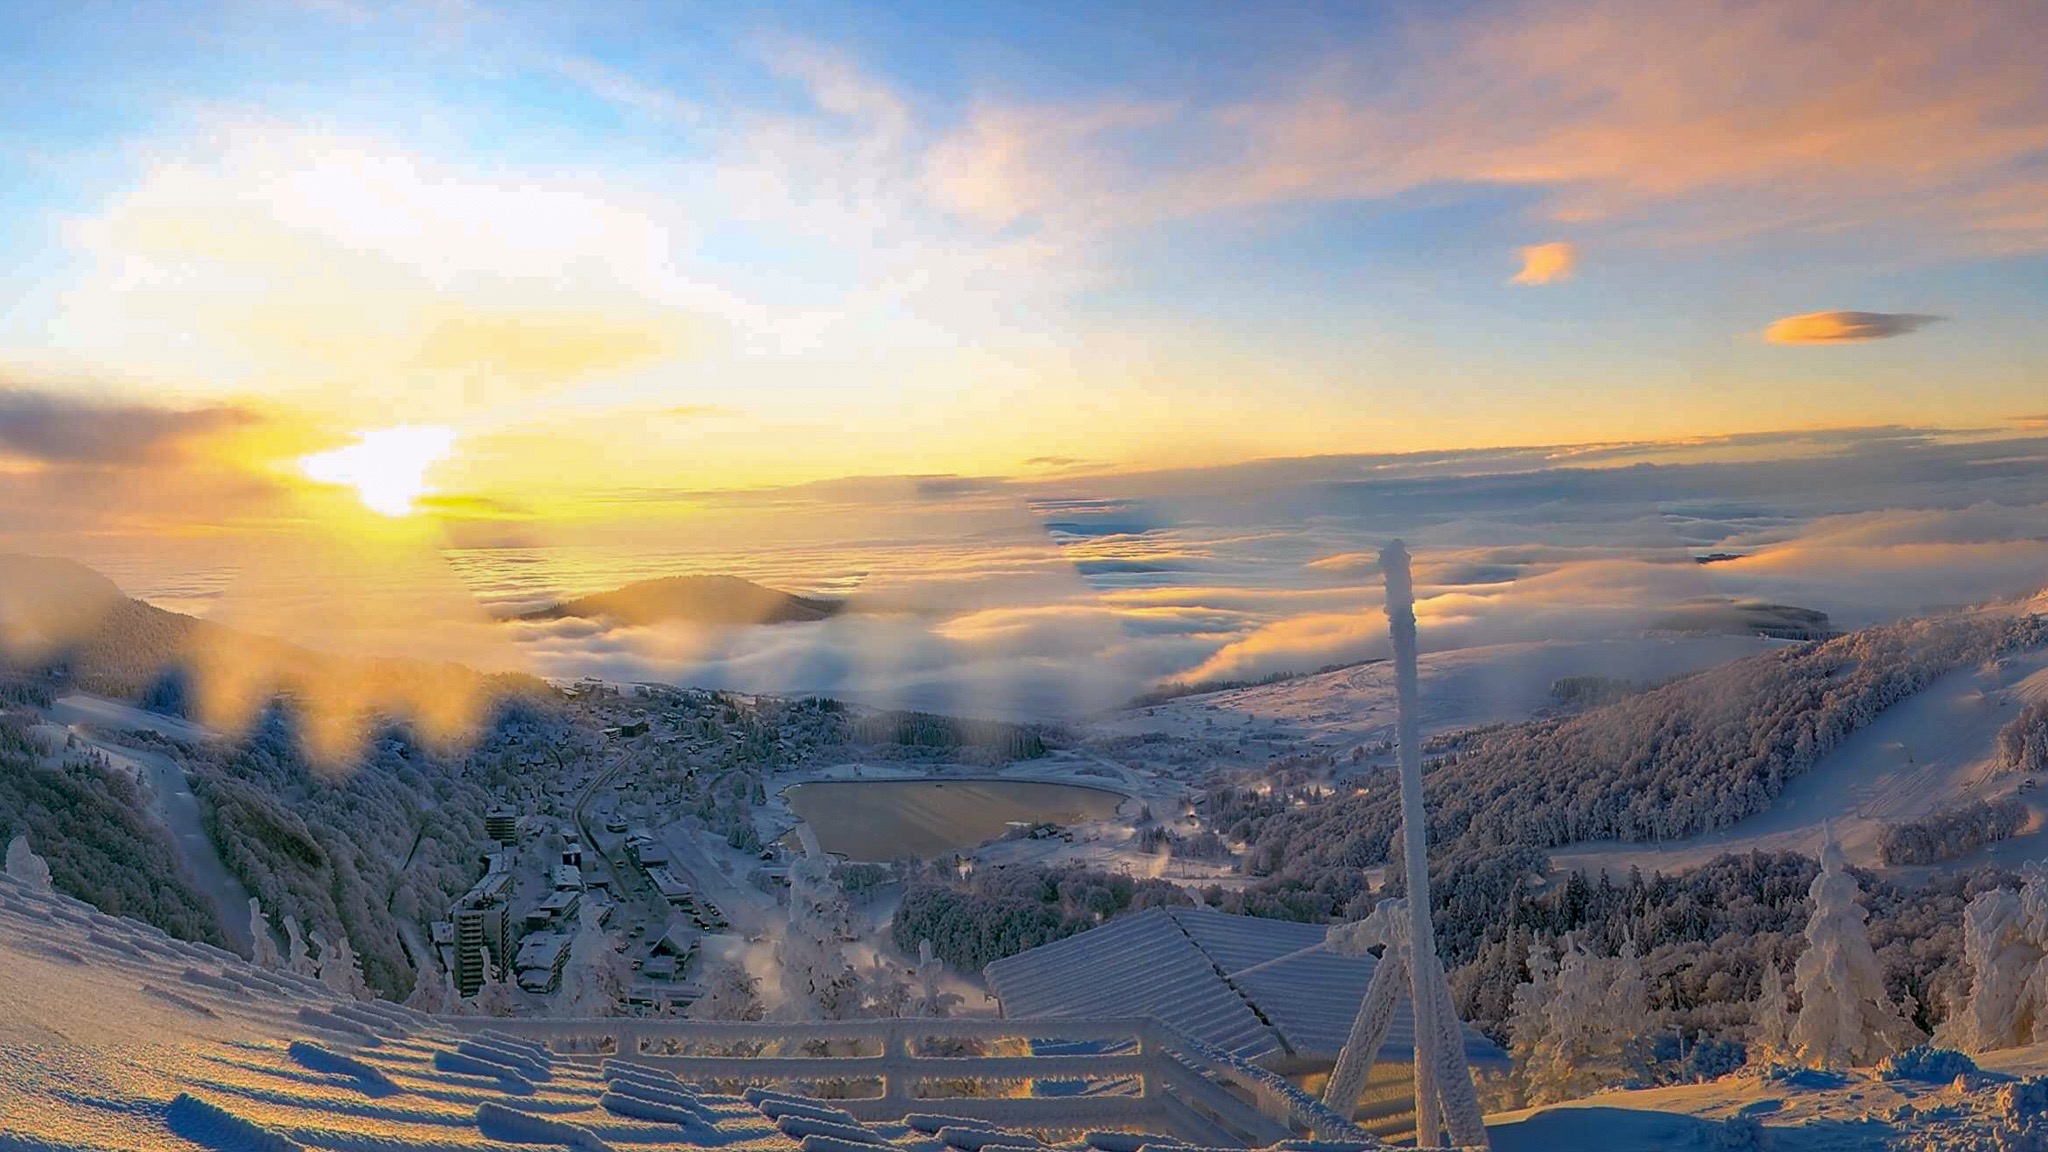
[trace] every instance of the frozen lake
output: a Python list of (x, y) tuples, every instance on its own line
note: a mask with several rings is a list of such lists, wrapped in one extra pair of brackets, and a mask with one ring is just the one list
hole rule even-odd
[(784, 794), (792, 811), (811, 826), (824, 850), (855, 860), (881, 861), (908, 856), (931, 856), (968, 849), (1003, 835), (1010, 823), (1020, 821), (1072, 824), (1112, 817), (1126, 796), (1104, 789), (1072, 784), (1033, 781), (969, 780), (871, 780), (810, 782), (791, 786)]

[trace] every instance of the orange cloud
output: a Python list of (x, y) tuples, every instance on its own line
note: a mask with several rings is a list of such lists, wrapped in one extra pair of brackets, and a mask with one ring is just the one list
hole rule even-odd
[[(1002, 109), (984, 109), (955, 140), (985, 159), (959, 208), (1000, 220), (1045, 213), (1107, 227), (1288, 203), (1384, 198), (1431, 185), (1484, 184), (1543, 188), (1552, 219), (1611, 222), (1666, 238), (1705, 241), (1776, 231), (1900, 227), (1993, 251), (2048, 249), (2048, 224), (2032, 159), (2048, 146), (2048, 86), (2024, 44), (2048, 34), (2043, 9), (2020, 0), (1959, 0), (1951, 5), (1710, 2), (1675, 6), (1639, 0), (1603, 0), (1597, 4), (1524, 3), (1463, 20), (1418, 20), (1372, 46), (1322, 59), (1285, 92), (1221, 109), (1178, 108), (1151, 129), (1077, 110), (1065, 129), (1020, 130)], [(1144, 166), (1127, 136), (1144, 131), (1174, 162)]]
[(1576, 247), (1569, 242), (1552, 242), (1524, 247), (1520, 251), (1523, 263), (1521, 270), (1511, 279), (1511, 283), (1522, 285), (1544, 285), (1568, 279), (1574, 275), (1577, 261)]
[(1764, 334), (1766, 340), (1775, 344), (1810, 345), (1864, 342), (1907, 334), (1925, 326), (1940, 321), (1942, 317), (1924, 314), (1847, 311), (1826, 311), (1786, 317), (1771, 324)]

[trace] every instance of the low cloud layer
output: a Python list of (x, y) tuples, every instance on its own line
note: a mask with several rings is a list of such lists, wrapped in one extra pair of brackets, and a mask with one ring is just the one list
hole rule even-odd
[(1771, 343), (1794, 345), (1819, 345), (1863, 342), (1905, 335), (1942, 320), (1940, 316), (1924, 314), (1851, 311), (1826, 311), (1786, 317), (1771, 324), (1765, 332), (1765, 339)]
[[(824, 623), (749, 629), (626, 629), (579, 621), (519, 626), (520, 646), (543, 672), (832, 693), (878, 703), (1002, 715), (1070, 716), (1112, 705), (1160, 679), (1244, 679), (1378, 657), (1387, 647), (1374, 549), (1401, 536), (1415, 553), (1424, 648), (1436, 651), (1496, 644), (1603, 640), (1667, 626), (1675, 609), (1760, 600), (1822, 610), (1844, 627), (2032, 592), (2048, 584), (2048, 475), (2034, 463), (2048, 440), (1970, 440), (1910, 429), (1744, 437), (1687, 444), (1290, 460), (1142, 475), (943, 484), (906, 480), (729, 496), (754, 521), (809, 500), (867, 534), (842, 546), (793, 538), (773, 548), (690, 556), (691, 571), (734, 570), (789, 590), (850, 589), (854, 611)], [(515, 553), (475, 562), (513, 573)], [(696, 506), (715, 509), (728, 498), (699, 493)]]
[[(567, 596), (661, 575), (728, 572), (796, 593), (847, 597), (850, 610), (823, 622), (746, 628), (628, 627), (581, 619), (464, 626), (454, 658), (469, 659), (480, 626), (508, 644), (492, 660), (547, 674), (835, 695), (878, 704), (998, 716), (1077, 716), (1111, 706), (1164, 679), (1243, 679), (1377, 657), (1386, 647), (1376, 549), (1399, 536), (1414, 552), (1424, 648), (1435, 651), (1508, 643), (1597, 642), (1665, 626), (1675, 608), (1757, 601), (1817, 609), (1843, 627), (2040, 591), (2048, 579), (2048, 436), (1960, 436), (1904, 427), (1646, 444), (1269, 460), (1236, 466), (1114, 476), (870, 478), (771, 490), (645, 494), (622, 505), (617, 523), (563, 524), (492, 508), (521, 532), (496, 543), (458, 537), (444, 572), (500, 618)], [(0, 527), (0, 550), (59, 552), (100, 564), (107, 522), (149, 507), (150, 488), (202, 483), (175, 466), (134, 471), (150, 484), (116, 483), (119, 471), (74, 468), (0, 477), (0, 498), (34, 522), (48, 508), (43, 536), (23, 546), (16, 519)], [(267, 551), (245, 551), (238, 580), (213, 579), (188, 546), (159, 536), (104, 568), (131, 592), (252, 628), (314, 635), (277, 611), (250, 617)], [(376, 592), (377, 572), (355, 571), (343, 580), (292, 581), (316, 621), (345, 586), (353, 598)]]

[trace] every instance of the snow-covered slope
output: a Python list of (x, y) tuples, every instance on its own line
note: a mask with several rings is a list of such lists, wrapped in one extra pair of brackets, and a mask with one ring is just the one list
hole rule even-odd
[[(749, 1152), (1050, 1152), (1037, 1134), (932, 1113), (971, 1101), (908, 1102), (901, 1122), (858, 1121), (831, 1101), (752, 1091), (740, 1097), (699, 1090), (644, 1062), (557, 1055), (529, 1040), (380, 1004), (342, 1000), (316, 982), (270, 971), (0, 877), (0, 1147), (12, 1152), (111, 1152), (146, 1149), (252, 1152), (569, 1148), (584, 1152), (729, 1148)], [(1865, 1075), (1745, 1073), (1701, 1085), (1602, 1094), (1588, 1100), (1491, 1118), (1488, 1129), (1499, 1152), (1709, 1150), (2030, 1149), (2048, 1146), (2048, 1045), (1995, 1054), (1980, 1073), (1891, 1080)], [(1103, 1131), (1049, 1146), (1074, 1152), (1176, 1152), (1189, 1146), (1170, 1137)], [(1278, 1143), (1271, 1152), (1366, 1152), (1369, 1141)]]
[[(556, 1036), (584, 1055), (566, 1059), (531, 1040), (378, 1003), (343, 1000), (316, 982), (255, 967), (226, 952), (180, 941), (11, 879), (0, 878), (0, 1148), (10, 1152), (99, 1152), (163, 1148), (227, 1152), (544, 1147), (659, 1150), (727, 1148), (765, 1152), (964, 1152), (1045, 1147), (1033, 1133), (938, 1112), (1010, 1105), (1052, 1105), (1045, 1117), (1080, 1114), (1063, 1100), (864, 1101), (868, 1111), (901, 1118), (861, 1121), (829, 1101), (751, 1090), (739, 1097), (684, 1085), (651, 1055), (640, 1062), (601, 1057), (583, 1042), (598, 1032), (624, 1044), (603, 1022), (565, 1022)], [(1190, 1045), (1182, 1055), (1191, 1085), (1228, 1109), (1246, 1105), (1198, 1072), (1204, 1060), (1230, 1059)], [(1071, 1140), (1073, 1152), (1137, 1152), (1141, 1144), (1186, 1142), (1125, 1132)], [(860, 1081), (875, 1074), (874, 1058), (806, 1060), (803, 1073)], [(1163, 1103), (1146, 1095), (1103, 1100), (1133, 1117)], [(1274, 1076), (1238, 1065), (1273, 1092), (1317, 1107)], [(1356, 1137), (1348, 1147), (1357, 1152), (1377, 1144), (1323, 1110), (1327, 1126)], [(728, 1044), (727, 1033), (694, 1035), (693, 1043)], [(1031, 1056), (1069, 1070), (1079, 1057)], [(816, 1034), (800, 1024), (788, 1040)], [(1185, 1110), (1204, 1131), (1220, 1130)]]
[[(1995, 735), (2025, 704), (2048, 697), (2048, 650), (2015, 655), (1993, 676), (1974, 668), (1955, 671), (1887, 710), (1785, 788), (1769, 810), (1715, 833), (1661, 844), (1584, 844), (1553, 851), (1554, 868), (1624, 872), (1631, 866), (1669, 872), (1701, 864), (1725, 852), (1779, 849), (1813, 853), (1821, 842), (1824, 824), (1831, 826), (1855, 865), (1879, 867), (1878, 836), (1884, 826), (1969, 802), (2013, 793), (2022, 781), (2017, 777), (1992, 773)], [(2027, 831), (1957, 863), (1977, 863), (1989, 858), (2012, 864), (2048, 855), (2048, 809), (2029, 791), (2030, 820)]]
[(1747, 1070), (1707, 1083), (1644, 1090), (1611, 1092), (1560, 1105), (1489, 1117), (1494, 1152), (1548, 1152), (1566, 1149), (1597, 1149), (1601, 1152), (1869, 1152), (2001, 1152), (2048, 1148), (2048, 1044), (1992, 1054), (1979, 1060), (1981, 1071), (1958, 1075), (1931, 1072), (1894, 1080), (1872, 1073), (1831, 1073), (1800, 1069)]

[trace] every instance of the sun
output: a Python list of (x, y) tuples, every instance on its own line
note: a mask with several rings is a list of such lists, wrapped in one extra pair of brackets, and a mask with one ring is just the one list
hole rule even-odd
[(355, 444), (303, 457), (297, 462), (303, 474), (312, 480), (354, 488), (363, 505), (375, 512), (393, 518), (410, 515), (418, 498), (427, 492), (426, 471), (449, 454), (456, 436), (448, 427), (407, 425), (361, 432)]

